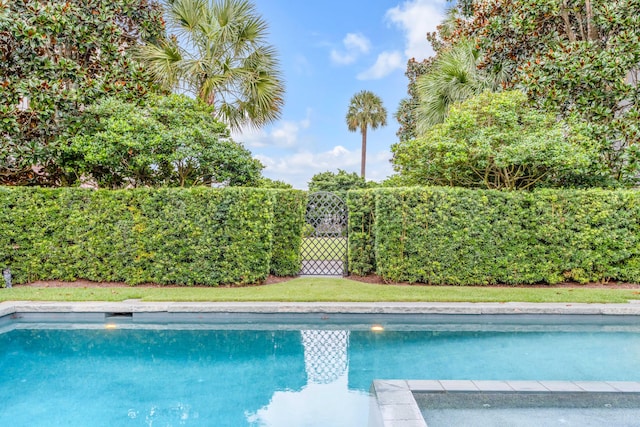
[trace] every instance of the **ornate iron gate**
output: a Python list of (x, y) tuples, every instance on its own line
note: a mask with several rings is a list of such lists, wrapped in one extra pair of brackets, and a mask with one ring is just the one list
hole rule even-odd
[(346, 204), (341, 198), (330, 192), (319, 192), (310, 194), (305, 216), (306, 221), (301, 249), (302, 259), (301, 275), (348, 275), (347, 256), (347, 249), (348, 245), (347, 232), (348, 212)]

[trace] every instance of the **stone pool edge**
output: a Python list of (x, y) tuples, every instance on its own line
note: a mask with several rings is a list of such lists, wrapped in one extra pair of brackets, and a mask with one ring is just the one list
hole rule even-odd
[(458, 380), (374, 380), (371, 387), (373, 399), (369, 418), (376, 420), (372, 427), (428, 427), (413, 393), (452, 393), (476, 392), (537, 393), (627, 393), (640, 394), (640, 382), (598, 381), (488, 381)]
[(626, 304), (551, 303), (521, 303), (517, 302), (499, 303), (408, 303), (390, 302), (368, 303), (354, 303), (344, 302), (320, 303), (236, 302), (143, 302), (139, 300), (127, 300), (120, 302), (65, 302), (31, 301), (8, 301), (0, 303), (0, 317), (20, 313), (58, 313), (63, 312), (76, 313), (119, 312), (144, 313), (162, 312), (173, 313), (336, 313), (375, 314), (467, 314), (471, 315), (492, 314), (545, 314), (568, 315), (640, 315), (640, 301), (632, 301)]

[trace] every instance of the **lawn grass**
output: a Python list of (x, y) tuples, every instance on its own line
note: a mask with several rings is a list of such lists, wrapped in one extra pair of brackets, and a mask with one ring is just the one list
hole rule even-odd
[(140, 299), (144, 301), (165, 301), (260, 302), (266, 301), (295, 302), (436, 302), (510, 302), (607, 303), (625, 303), (629, 300), (640, 299), (640, 289), (590, 288), (553, 288), (433, 286), (409, 286), (370, 284), (339, 278), (299, 278), (290, 281), (260, 286), (230, 288), (170, 287), (148, 288), (125, 287), (117, 288), (58, 288), (16, 287), (9, 289), (0, 289), (0, 301), (23, 301), (27, 300), (50, 301), (121, 301), (129, 299)]

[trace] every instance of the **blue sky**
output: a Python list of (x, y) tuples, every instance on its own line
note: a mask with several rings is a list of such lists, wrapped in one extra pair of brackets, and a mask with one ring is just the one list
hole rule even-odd
[(432, 50), (424, 35), (442, 20), (445, 9), (451, 5), (444, 0), (322, 0), (318, 1), (280, 0), (254, 0), (257, 10), (268, 21), (270, 29), (269, 42), (275, 46), (279, 54), (287, 91), (281, 120), (262, 129), (234, 135), (234, 139), (244, 144), (266, 166), (264, 176), (292, 184), (296, 188), (306, 189), (308, 181), (318, 172), (343, 170), (360, 173), (361, 137), (359, 132), (348, 132), (345, 117), (351, 96), (362, 90), (369, 90), (381, 97), (389, 114), (386, 127), (369, 132), (367, 148), (367, 180), (380, 181), (392, 173), (390, 146), (397, 141), (396, 132), (399, 126), (393, 115), (401, 99), (406, 97), (407, 79), (404, 75), (407, 60), (412, 57), (419, 59), (431, 56)]

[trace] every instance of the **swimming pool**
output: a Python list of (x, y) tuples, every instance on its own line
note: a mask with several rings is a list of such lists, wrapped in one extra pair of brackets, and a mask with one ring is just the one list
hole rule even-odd
[(584, 392), (547, 392), (543, 393), (527, 392), (452, 392), (448, 393), (416, 393), (415, 397), (429, 427), (465, 426), (470, 427), (501, 427), (505, 426), (520, 427), (558, 426), (569, 427), (600, 427), (604, 426), (635, 427), (640, 424), (640, 412), (639, 397), (638, 393)]
[(0, 425), (25, 426), (85, 425), (128, 426), (368, 426), (370, 398), (369, 391), (373, 379), (393, 379), (623, 381), (640, 381), (640, 323), (637, 316), (508, 316), (402, 315), (313, 313), (304, 315), (281, 313), (269, 314), (217, 313), (182, 314), (123, 312), (119, 313), (23, 314), (0, 320)]

